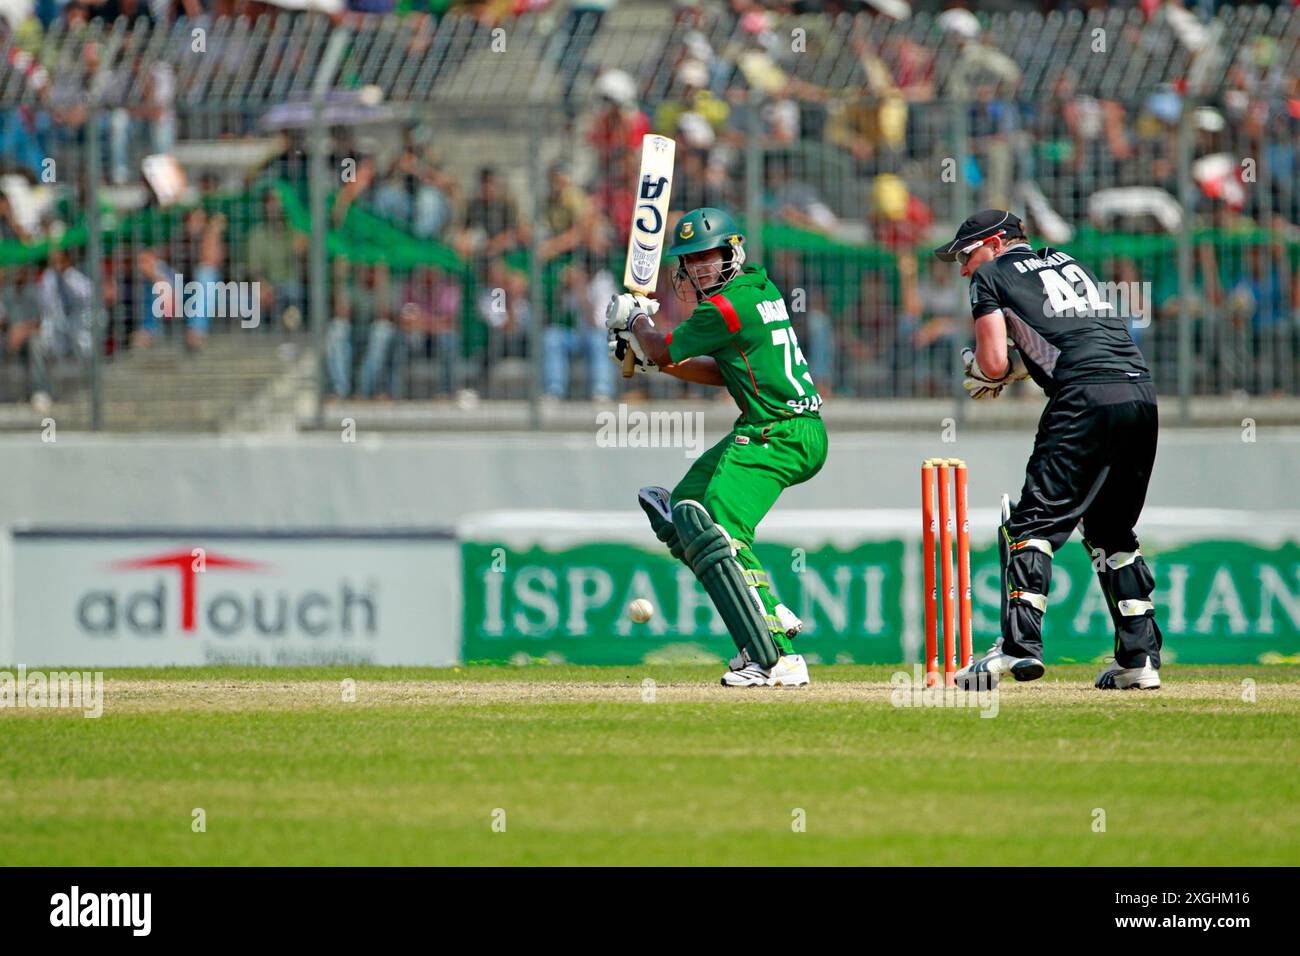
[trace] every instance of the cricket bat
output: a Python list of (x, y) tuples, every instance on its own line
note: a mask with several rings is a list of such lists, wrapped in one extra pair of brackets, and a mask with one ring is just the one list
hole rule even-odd
[[(627, 291), (651, 296), (656, 290), (665, 237), (674, 166), (675, 141), (669, 138), (648, 133), (643, 138), (637, 194), (628, 241), (626, 262), (623, 283)], [(625, 353), (622, 369), (623, 377), (630, 378), (634, 373), (635, 355), (629, 346)]]

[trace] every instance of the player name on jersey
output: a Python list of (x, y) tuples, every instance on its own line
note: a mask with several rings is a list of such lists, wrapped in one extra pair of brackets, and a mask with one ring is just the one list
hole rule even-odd
[(1017, 271), (1023, 274), (1074, 261), (1073, 257), (1066, 253), (1058, 251), (1042, 258), (1036, 256), (1025, 259), (1016, 260), (1012, 263)]
[(776, 322), (790, 322), (790, 317), (783, 299), (777, 299), (756, 302), (756, 307), (765, 325)]

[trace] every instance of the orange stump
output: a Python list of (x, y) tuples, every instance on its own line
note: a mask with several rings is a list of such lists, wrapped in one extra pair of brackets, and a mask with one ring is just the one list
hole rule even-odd
[(935, 470), (932, 460), (927, 460), (922, 463), (921, 476), (923, 558), (924, 614), (926, 669), (926, 687), (935, 686), (938, 674), (938, 656), (936, 620), (935, 548), (936, 528), (934, 509)]
[(945, 686), (955, 686), (956, 656), (956, 631), (954, 615), (953, 546), (953, 524), (951, 503), (949, 494), (950, 472), (948, 459), (936, 463), (939, 530), (940, 534), (940, 569), (942, 593), (942, 624), (944, 655), (944, 672)]
[(972, 634), (972, 596), (970, 572), (969, 526), (967, 488), (967, 467), (964, 461), (954, 459), (954, 472), (957, 533), (957, 557), (958, 579), (960, 653), (958, 668), (969, 666), (973, 661)]
[[(967, 506), (967, 466), (963, 460), (936, 458), (923, 461), (921, 471), (925, 650), (926, 658), (926, 686), (935, 686), (938, 681), (938, 637), (940, 608), (942, 613), (944, 685), (955, 686), (955, 671), (972, 663), (972, 598), (969, 555), (969, 522)], [(956, 554), (956, 578), (954, 582), (954, 538)]]

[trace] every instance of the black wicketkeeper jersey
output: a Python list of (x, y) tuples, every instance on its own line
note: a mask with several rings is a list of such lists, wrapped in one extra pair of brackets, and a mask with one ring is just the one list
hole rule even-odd
[(1010, 250), (979, 267), (971, 278), (970, 293), (973, 319), (1001, 309), (1006, 321), (1008, 337), (1016, 344), (1034, 381), (1050, 396), (1063, 385), (1080, 382), (1133, 381), (1149, 379), (1149, 370), (1128, 329), (1129, 294), (1117, 295), (1114, 286), (1101, 287), (1093, 274), (1068, 254), (1048, 247), (1035, 252), (1028, 245)]

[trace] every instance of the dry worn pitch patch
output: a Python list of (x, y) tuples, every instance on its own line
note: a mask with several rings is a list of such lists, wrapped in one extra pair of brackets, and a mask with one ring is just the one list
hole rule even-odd
[[(401, 680), (355, 681), (355, 699), (346, 701), (341, 681), (209, 680), (138, 680), (109, 678), (105, 684), (105, 714), (180, 711), (278, 711), (347, 706), (372, 707), (436, 705), (532, 704), (587, 702), (645, 704), (647, 691), (640, 682), (584, 680), (454, 681)], [(1119, 707), (1145, 706), (1156, 703), (1239, 704), (1244, 693), (1240, 681), (1170, 680), (1158, 691), (1104, 692), (1078, 680), (1054, 680), (1049, 677), (1033, 683), (1004, 682), (998, 689), (1004, 705), (1028, 707), (1074, 706)], [(655, 681), (653, 689), (655, 703), (705, 703), (795, 706), (831, 702), (889, 707), (898, 688), (883, 680), (815, 682), (804, 688), (729, 688), (703, 681)], [(1264, 683), (1255, 685), (1257, 705), (1300, 701), (1300, 683)]]

